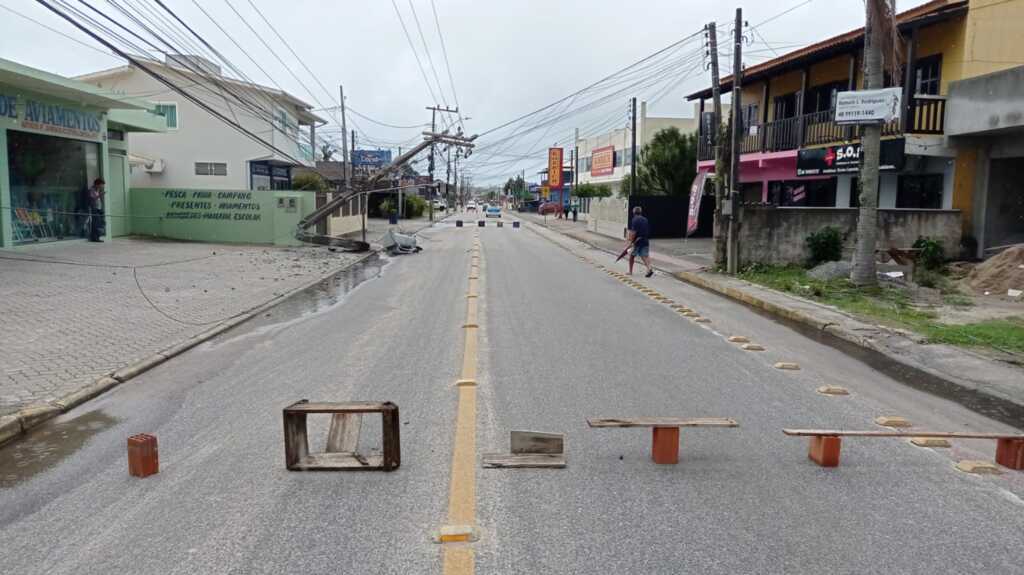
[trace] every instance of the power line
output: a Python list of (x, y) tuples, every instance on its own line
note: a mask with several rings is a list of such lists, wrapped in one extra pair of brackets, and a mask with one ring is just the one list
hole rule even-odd
[[(451, 89), (457, 110), (461, 108), (457, 94), (448, 56), (444, 39), (440, 26), (439, 19), (434, 0), (431, 0), (431, 5), (434, 18), (435, 24), (440, 42), (447, 72)], [(459, 123), (464, 127), (463, 119), (460, 111), (459, 116)]]
[(409, 6), (413, 16), (424, 50), (426, 56), (433, 76), (441, 96), (442, 102), (446, 108), (449, 107), (435, 67), (432, 60), (431, 52), (428, 46), (416, 11), (412, 0), (408, 0)]
[(416, 60), (416, 61), (433, 102), (435, 105), (439, 102), (427, 77), (427, 75), (414, 44), (402, 17), (395, 0), (391, 0), (393, 7), (398, 18), (406, 38)]

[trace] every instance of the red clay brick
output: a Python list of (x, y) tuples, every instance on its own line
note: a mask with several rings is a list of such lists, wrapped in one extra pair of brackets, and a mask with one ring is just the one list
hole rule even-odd
[(678, 464), (679, 440), (680, 431), (678, 427), (654, 427), (652, 430), (653, 434), (652, 457), (655, 463), (660, 464)]
[(823, 467), (836, 467), (840, 464), (841, 438), (837, 436), (811, 436), (810, 441), (809, 458), (818, 464)]
[(157, 437), (149, 434), (138, 434), (128, 438), (128, 452), (129, 474), (133, 476), (142, 478), (159, 473)]

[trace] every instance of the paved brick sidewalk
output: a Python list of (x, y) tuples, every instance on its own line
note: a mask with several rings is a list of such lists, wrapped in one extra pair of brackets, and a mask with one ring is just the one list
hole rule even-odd
[(360, 255), (329, 251), (319, 247), (285, 248), (241, 246), (121, 238), (98, 245), (74, 240), (11, 250), (0, 250), (0, 314), (4, 326), (0, 333), (0, 416), (30, 404), (54, 400), (111, 372), (183, 341), (227, 319), (295, 289), (355, 261)]

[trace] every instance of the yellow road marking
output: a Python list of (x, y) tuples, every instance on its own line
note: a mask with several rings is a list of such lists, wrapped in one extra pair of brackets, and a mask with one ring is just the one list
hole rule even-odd
[[(475, 525), (475, 495), (476, 383), (478, 356), (478, 334), (479, 330), (478, 305), (479, 298), (478, 285), (480, 281), (479, 256), (475, 253), (471, 258), (471, 269), (468, 284), (466, 319), (463, 325), (465, 336), (462, 368), (460, 378), (456, 383), (458, 401), (457, 405), (455, 437), (451, 467), (451, 478), (449, 488), (449, 505), (447, 522), (449, 526), (467, 526), (471, 528)], [(443, 574), (448, 575), (471, 575), (475, 570), (474, 553), (468, 542), (457, 538), (442, 538), (443, 548)], [(475, 241), (474, 253), (478, 252), (479, 241)]]

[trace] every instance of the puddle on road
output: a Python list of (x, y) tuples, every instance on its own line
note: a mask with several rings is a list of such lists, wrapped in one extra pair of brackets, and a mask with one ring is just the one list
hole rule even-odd
[(50, 421), (0, 449), (0, 489), (12, 488), (50, 469), (80, 449), (95, 435), (117, 424), (119, 420), (99, 410), (94, 410), (65, 421)]
[(230, 342), (271, 332), (327, 311), (340, 304), (358, 287), (367, 281), (381, 277), (384, 269), (392, 261), (388, 257), (375, 254), (292, 296), (260, 315), (199, 346), (197, 350), (211, 350)]

